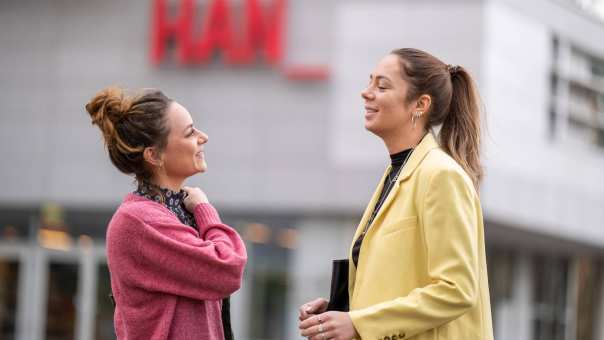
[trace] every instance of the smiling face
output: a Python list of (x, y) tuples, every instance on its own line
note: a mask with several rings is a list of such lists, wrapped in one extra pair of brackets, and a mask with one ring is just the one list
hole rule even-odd
[(176, 102), (172, 102), (166, 111), (167, 125), (170, 131), (167, 139), (167, 143), (161, 154), (161, 158), (163, 162), (163, 169), (167, 177), (177, 179), (184, 179), (197, 173), (206, 172), (207, 166), (204, 156), (203, 146), (208, 140), (208, 136), (204, 133), (194, 127), (192, 118), (189, 112), (181, 105)]
[(408, 83), (401, 76), (400, 62), (398, 57), (394, 55), (386, 55), (378, 64), (370, 76), (370, 81), (368, 87), (360, 93), (365, 103), (365, 128), (375, 134), (383, 138), (389, 135), (411, 130), (411, 117), (413, 112), (416, 108), (416, 101), (407, 102)]

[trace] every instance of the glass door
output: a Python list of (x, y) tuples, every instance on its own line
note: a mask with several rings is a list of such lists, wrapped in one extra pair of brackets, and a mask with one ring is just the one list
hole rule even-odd
[(11, 340), (16, 338), (16, 326), (17, 304), (17, 297), (19, 281), (20, 265), (18, 258), (2, 257), (0, 260), (0, 339)]

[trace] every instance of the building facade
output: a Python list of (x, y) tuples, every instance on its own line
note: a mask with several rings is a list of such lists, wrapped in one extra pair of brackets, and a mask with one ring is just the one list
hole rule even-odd
[[(164, 1), (20, 1), (0, 1), (0, 155), (4, 188), (0, 192), (0, 337), (8, 339), (114, 339), (104, 240), (106, 224), (123, 196), (134, 189), (132, 179), (120, 174), (109, 162), (99, 134), (82, 107), (98, 90), (112, 83), (132, 88), (158, 87), (190, 110), (197, 125), (211, 136), (206, 148), (209, 170), (187, 182), (203, 188), (227, 222), (239, 230), (246, 241), (250, 258), (242, 290), (233, 297), (233, 326), (244, 339), (297, 339), (297, 306), (310, 299), (328, 295), (331, 259), (346, 257), (356, 224), (389, 159), (382, 142), (363, 129), (361, 90), (378, 59), (396, 47), (415, 47), (429, 51), (447, 63), (463, 65), (475, 75), (486, 111), (483, 156), (486, 176), (480, 189), (486, 225), (491, 295), (496, 339), (545, 340), (604, 340), (604, 44), (604, 20), (598, 15), (599, 1), (509, 0), (402, 1), (390, 0), (288, 0), (280, 13), (277, 0), (259, 1), (262, 15), (251, 20), (248, 0), (166, 1), (167, 39), (156, 37), (158, 8)], [(187, 6), (192, 6), (190, 40), (203, 41), (205, 23), (229, 17), (235, 46), (252, 20), (265, 29), (251, 59), (229, 59), (227, 48), (217, 48), (207, 53), (181, 51), (187, 40), (170, 29)], [(163, 58), (153, 53), (157, 39), (165, 44)]]

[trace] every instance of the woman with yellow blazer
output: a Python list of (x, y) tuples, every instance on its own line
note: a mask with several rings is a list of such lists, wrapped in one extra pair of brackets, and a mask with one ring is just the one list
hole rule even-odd
[[(350, 253), (349, 280), (350, 312), (326, 312), (327, 300), (320, 298), (300, 306), (301, 334), (311, 340), (348, 340), (352, 339), (391, 340), (409, 339), (420, 340), (493, 340), (486, 262), (482, 211), (477, 190), (482, 174), (479, 155), (480, 129), (480, 107), (472, 78), (464, 68), (446, 64), (426, 52), (414, 49), (400, 49), (392, 52), (380, 61), (371, 75), (369, 85), (362, 93), (365, 104), (365, 127), (383, 140), (390, 154), (392, 163), (387, 169), (366, 210), (356, 231)], [(441, 129), (435, 136), (434, 129)]]

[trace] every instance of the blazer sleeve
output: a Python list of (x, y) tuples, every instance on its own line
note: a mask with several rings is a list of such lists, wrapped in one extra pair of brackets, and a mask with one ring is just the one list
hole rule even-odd
[(216, 300), (230, 295), (240, 288), (247, 256), (243, 241), (234, 229), (222, 223), (215, 209), (209, 204), (200, 204), (195, 207), (194, 214), (200, 231), (199, 236), (188, 226), (175, 222), (169, 223), (165, 221), (152, 226), (135, 215), (128, 213), (124, 214), (120, 233), (108, 241), (108, 252), (111, 256), (113, 267), (125, 284), (136, 286), (146, 290), (176, 295), (202, 300)]
[(400, 334), (409, 337), (440, 326), (461, 316), (477, 303), (478, 283), (478, 215), (477, 195), (469, 179), (457, 169), (437, 170), (431, 177), (423, 202), (423, 208), (419, 211), (427, 260), (429, 284), (412, 290), (408, 295), (374, 305), (364, 309), (349, 312), (354, 326), (363, 339), (369, 339), (369, 334)]

